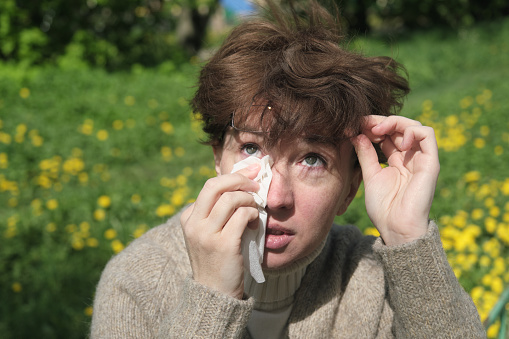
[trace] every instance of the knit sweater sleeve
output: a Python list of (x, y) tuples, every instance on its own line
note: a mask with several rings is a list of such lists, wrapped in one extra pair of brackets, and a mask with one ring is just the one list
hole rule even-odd
[(394, 312), (393, 325), (393, 332), (397, 338), (482, 338), (486, 335), (477, 311), (471, 299), (458, 282), (448, 262), (441, 243), (438, 227), (434, 222), (430, 222), (427, 234), (423, 237), (411, 243), (395, 246), (385, 246), (379, 237), (374, 245), (374, 250), (379, 256), (383, 265), (388, 286), (388, 293), (389, 303)]
[(254, 299), (240, 300), (219, 293), (197, 283), (191, 278), (187, 278), (184, 283), (177, 307), (172, 310), (164, 320), (157, 337), (161, 338), (240, 338), (244, 335), (246, 335), (245, 330), (249, 316), (254, 306)]
[(254, 305), (254, 300), (238, 300), (213, 291), (195, 282), (191, 277), (191, 270), (177, 214), (165, 224), (153, 229), (132, 243), (118, 255), (112, 258), (102, 273), (96, 292), (90, 338), (236, 338), (244, 334), (248, 318)]

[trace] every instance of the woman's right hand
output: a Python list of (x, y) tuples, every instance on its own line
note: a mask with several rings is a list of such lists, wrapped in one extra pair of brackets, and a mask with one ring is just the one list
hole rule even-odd
[(187, 208), (181, 215), (181, 223), (195, 281), (203, 285), (236, 298), (242, 299), (244, 287), (243, 277), (244, 271), (241, 249), (241, 236), (250, 222), (256, 228), (259, 214), (253, 196), (246, 192), (256, 192), (259, 188), (259, 184), (253, 181), (260, 169), (259, 165), (255, 164), (235, 173), (218, 176), (207, 181), (194, 203)]

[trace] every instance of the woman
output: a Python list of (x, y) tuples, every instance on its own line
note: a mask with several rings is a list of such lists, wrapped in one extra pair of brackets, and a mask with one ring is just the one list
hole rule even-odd
[[(474, 305), (459, 284), (446, 260), (436, 224), (428, 219), (439, 169), (437, 146), (433, 130), (409, 119), (392, 115), (400, 109), (402, 99), (409, 91), (406, 79), (400, 75), (400, 65), (388, 57), (369, 58), (344, 50), (339, 46), (342, 36), (333, 17), (313, 1), (306, 20), (269, 4), (272, 19), (251, 19), (237, 26), (202, 71), (193, 104), (195, 111), (201, 113), (213, 152), (218, 176), (207, 181), (195, 202), (165, 224), (151, 230), (110, 261), (103, 274), (97, 290), (92, 327), (92, 337), (147, 338), (155, 337), (210, 338), (250, 337), (255, 338), (386, 338), (443, 337), (476, 338), (486, 336)], [(250, 192), (258, 192), (261, 186), (253, 180), (262, 168), (256, 164), (232, 173), (235, 164), (251, 157), (261, 158), (267, 155), (272, 159), (272, 177), (265, 201), (266, 229), (262, 267), (265, 282), (257, 283), (243, 265), (242, 237), (246, 230), (259, 228), (260, 207)], [(364, 236), (354, 227), (333, 225), (333, 218), (344, 213), (364, 180), (367, 214), (382, 236), (377, 239)], [(382, 168), (378, 162), (387, 159), (388, 167)]]

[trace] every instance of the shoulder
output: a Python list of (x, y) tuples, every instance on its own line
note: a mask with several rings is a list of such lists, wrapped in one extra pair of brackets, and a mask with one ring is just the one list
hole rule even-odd
[[(165, 223), (150, 230), (127, 246), (124, 250), (110, 260), (107, 264), (102, 274), (100, 285), (108, 285), (137, 290), (141, 293), (144, 290), (150, 290), (157, 289), (159, 285), (169, 283), (165, 280), (169, 275), (175, 279), (184, 279), (190, 272), (189, 261), (182, 232), (180, 225), (180, 213), (171, 218)], [(170, 275), (164, 273), (171, 271)]]
[(334, 258), (340, 268), (343, 285), (351, 283), (353, 277), (363, 280), (368, 277), (371, 280), (375, 279), (383, 282), (384, 277), (383, 267), (378, 257), (374, 251), (373, 247), (377, 238), (370, 235), (363, 235), (361, 231), (355, 226), (351, 225), (333, 225), (330, 232), (327, 246), (331, 256)]

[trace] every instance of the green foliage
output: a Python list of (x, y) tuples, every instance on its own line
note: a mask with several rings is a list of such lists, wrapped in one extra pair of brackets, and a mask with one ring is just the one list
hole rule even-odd
[[(88, 40), (86, 30), (58, 61), (61, 67), (28, 67), (24, 65), (0, 64), (0, 301), (0, 338), (83, 338), (87, 336), (95, 287), (106, 262), (117, 252), (146, 230), (159, 224), (196, 196), (206, 179), (214, 173), (210, 149), (196, 142), (200, 137), (199, 124), (191, 118), (187, 101), (192, 95), (197, 69), (194, 65), (182, 65), (177, 72), (171, 61), (151, 70), (138, 65), (129, 72), (108, 73), (82, 65), (82, 41)], [(509, 275), (500, 262), (507, 267), (508, 246), (498, 229), (503, 230), (509, 223), (502, 218), (509, 212), (508, 197), (502, 187), (507, 180), (506, 165), (509, 161), (509, 138), (506, 114), (509, 107), (505, 94), (509, 91), (509, 43), (509, 20), (498, 23), (474, 27), (456, 35), (434, 32), (414, 34), (411, 38), (391, 43), (373, 38), (357, 39), (352, 46), (370, 55), (391, 55), (407, 66), (413, 91), (409, 97), (403, 114), (431, 122), (442, 133), (440, 139), (442, 168), (431, 216), (442, 222), (444, 245), (461, 282), (471, 294), (483, 316), (496, 298), (500, 282), (509, 284)], [(361, 193), (338, 223), (356, 223), (363, 230), (369, 230), (371, 226), (365, 212)], [(485, 225), (484, 220), (488, 215), (497, 221), (495, 231)], [(479, 232), (476, 238), (465, 238), (467, 229)], [(463, 131), (458, 134), (447, 134), (452, 126)], [(483, 219), (477, 219), (472, 210), (481, 210)], [(104, 45), (101, 50), (107, 55), (110, 47)], [(481, 112), (475, 120), (470, 120), (475, 112)], [(486, 192), (481, 200), (476, 192)]]
[[(217, 4), (216, 0), (183, 0), (170, 2), (155, 0), (92, 0), (77, 2), (61, 0), (44, 0), (33, 2), (10, 0), (3, 0), (0, 4), (0, 59), (11, 60), (31, 65), (45, 63), (55, 63), (62, 64), (67, 68), (81, 68), (85, 65), (104, 67), (109, 70), (129, 68), (136, 63), (146, 66), (154, 66), (169, 60), (177, 65), (187, 62), (194, 51), (185, 49), (183, 38), (178, 36), (177, 25), (191, 18), (187, 11), (198, 13), (191, 24), (208, 21), (208, 15), (214, 11)], [(204, 38), (202, 33), (197, 39)]]

